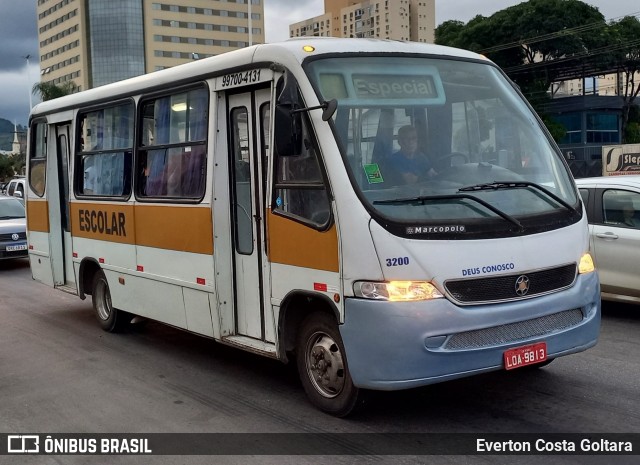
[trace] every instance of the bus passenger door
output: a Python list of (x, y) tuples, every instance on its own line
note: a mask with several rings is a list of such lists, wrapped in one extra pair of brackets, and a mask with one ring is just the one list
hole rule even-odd
[(230, 179), (231, 231), (235, 320), (235, 334), (261, 340), (267, 342), (275, 342), (272, 313), (269, 300), (270, 291), (264, 287), (269, 284), (265, 242), (264, 214), (267, 148), (271, 88), (266, 88), (244, 93), (229, 95), (227, 100), (228, 149)]
[(75, 290), (75, 278), (72, 259), (72, 245), (69, 210), (69, 190), (70, 140), (70, 123), (56, 125), (54, 129), (55, 143), (55, 157), (50, 157), (49, 161), (54, 161), (49, 172), (48, 182), (50, 236), (51, 257), (53, 273), (53, 280), (56, 287), (70, 287)]

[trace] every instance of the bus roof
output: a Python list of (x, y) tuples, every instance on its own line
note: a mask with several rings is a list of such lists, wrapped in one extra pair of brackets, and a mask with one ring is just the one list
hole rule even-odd
[[(138, 76), (40, 103), (32, 109), (30, 119), (56, 111), (90, 105), (95, 102), (135, 95), (144, 91), (184, 82), (192, 82), (196, 79), (203, 79), (236, 68), (247, 67), (252, 63), (277, 63), (290, 66), (295, 63), (300, 63), (306, 58), (323, 54), (358, 53), (402, 53), (436, 55), (474, 59), (487, 59), (483, 56), (465, 50), (430, 44), (379, 39), (349, 39), (322, 37), (299, 37), (276, 43), (257, 45), (225, 53), (214, 57), (206, 58), (166, 69)], [(305, 46), (312, 46), (314, 51), (304, 51)]]

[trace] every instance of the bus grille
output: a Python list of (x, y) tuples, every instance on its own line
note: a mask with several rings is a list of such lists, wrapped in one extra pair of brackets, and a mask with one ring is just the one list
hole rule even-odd
[[(486, 302), (517, 300), (543, 294), (554, 292), (571, 286), (575, 282), (577, 268), (575, 263), (563, 266), (529, 273), (522, 273), (474, 279), (452, 280), (444, 283), (446, 289), (453, 299), (460, 303), (467, 304)], [(528, 292), (523, 296), (519, 296), (516, 292), (516, 282), (522, 275), (527, 277), (529, 285)]]
[(533, 319), (482, 329), (453, 334), (446, 343), (444, 348), (450, 350), (466, 350), (494, 346), (542, 336), (567, 329), (577, 325), (583, 321), (583, 312), (579, 309), (573, 309)]
[[(6, 234), (0, 234), (0, 241), (12, 241), (12, 233), (8, 233)], [(18, 240), (26, 240), (26, 232), (20, 232), (19, 234), (18, 232), (19, 238)]]

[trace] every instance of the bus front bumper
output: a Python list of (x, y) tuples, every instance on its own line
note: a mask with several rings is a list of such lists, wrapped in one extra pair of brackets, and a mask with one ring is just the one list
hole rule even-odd
[(546, 342), (548, 359), (582, 351), (595, 345), (599, 334), (601, 309), (598, 277), (596, 272), (578, 276), (575, 285), (558, 293), (512, 302), (459, 307), (445, 298), (416, 302), (389, 302), (350, 298), (345, 300), (345, 320), (340, 330), (344, 344), (349, 371), (355, 385), (362, 388), (381, 390), (395, 390), (417, 387), (504, 368), (504, 352), (511, 348), (542, 342)]

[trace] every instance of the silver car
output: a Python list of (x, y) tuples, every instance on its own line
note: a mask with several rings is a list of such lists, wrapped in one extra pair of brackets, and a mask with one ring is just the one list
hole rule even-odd
[(21, 201), (14, 197), (0, 196), (0, 260), (7, 259), (27, 257), (28, 255), (26, 235), (26, 224), (25, 209)]
[(640, 304), (640, 175), (621, 175), (602, 177), (577, 179), (576, 183), (579, 189), (586, 208), (590, 231), (590, 247), (600, 278), (602, 299)]

